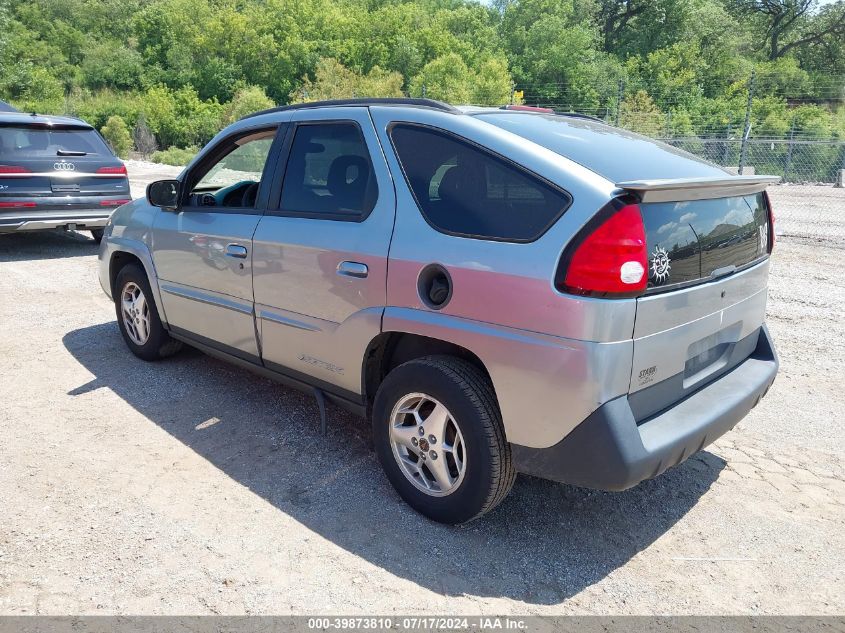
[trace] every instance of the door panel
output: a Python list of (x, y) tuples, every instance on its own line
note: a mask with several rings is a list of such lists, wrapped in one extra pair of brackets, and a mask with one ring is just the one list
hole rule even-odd
[[(350, 211), (349, 199), (366, 200), (364, 183), (355, 186), (362, 163), (358, 157), (341, 156), (329, 138), (314, 165), (290, 162), (283, 167), (286, 178), (306, 179), (310, 190), (294, 195), (283, 193), (282, 200), (296, 200), (302, 207), (269, 212), (260, 221), (253, 239), (253, 281), (263, 361), (268, 367), (304, 374), (347, 392), (361, 394), (361, 362), (367, 345), (379, 333), (386, 296), (387, 256), (393, 224), (395, 205), (392, 182), (366, 108), (334, 108), (329, 111), (295, 112), (292, 122), (301, 124), (292, 131), (290, 143), (297, 148), (296, 134), (302, 128), (315, 123), (357, 124), (368, 154), (377, 191), (370, 213), (364, 219)], [(337, 171), (328, 164), (334, 162), (352, 175), (333, 185)], [(318, 144), (310, 138), (304, 146), (313, 148)], [(333, 206), (332, 200), (344, 201)]]
[(163, 307), (170, 326), (180, 332), (243, 358), (260, 363), (256, 334), (252, 285), (252, 236), (267, 205), (271, 180), (284, 131), (265, 127), (222, 139), (206, 150), (195, 167), (183, 178), (183, 206), (179, 212), (161, 211), (154, 222), (153, 257), (160, 283)]
[[(251, 277), (252, 271), (250, 242), (260, 216), (252, 214), (209, 213), (189, 210), (176, 213), (163, 211), (156, 217), (153, 254), (162, 292), (162, 300), (169, 324), (187, 333), (193, 333), (215, 342), (233, 351), (237, 350), (257, 360), (258, 352), (255, 331)], [(233, 257), (226, 252), (229, 244), (237, 244), (247, 249), (247, 258)]]

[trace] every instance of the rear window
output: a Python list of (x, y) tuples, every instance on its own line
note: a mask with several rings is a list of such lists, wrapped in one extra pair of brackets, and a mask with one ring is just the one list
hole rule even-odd
[(722, 169), (674, 147), (640, 135), (594, 121), (565, 116), (501, 111), (474, 115), (479, 119), (514, 133), (573, 161), (597, 173), (614, 182), (645, 179), (714, 176), (724, 176), (726, 172)]
[(112, 156), (111, 152), (104, 141), (95, 130), (86, 128), (66, 128), (60, 129), (41, 127), (13, 127), (1, 126), (0, 131), (0, 157), (12, 156), (24, 158), (54, 157), (63, 152), (78, 154)]
[(436, 229), (445, 233), (482, 239), (522, 242), (532, 241), (544, 233), (561, 215), (572, 201), (568, 194), (513, 164), (509, 161), (456, 136), (430, 127), (398, 123), (392, 127), (390, 135), (407, 182), (425, 219)]

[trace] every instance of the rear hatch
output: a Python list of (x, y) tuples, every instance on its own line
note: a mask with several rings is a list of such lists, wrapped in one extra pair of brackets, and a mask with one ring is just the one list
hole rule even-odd
[[(645, 227), (648, 258), (648, 285), (644, 295), (638, 299), (634, 335), (634, 352), (629, 400), (637, 420), (644, 420), (729, 371), (754, 353), (765, 317), (769, 255), (772, 237), (767, 196), (760, 190), (770, 178), (732, 179), (718, 188), (707, 182), (676, 183), (674, 188), (662, 188), (654, 183), (621, 183), (620, 187), (636, 193), (641, 199), (640, 207)], [(722, 195), (716, 199), (703, 196)]]
[[(561, 291), (590, 296), (624, 296), (624, 283), (637, 283), (633, 365), (628, 398), (639, 421), (667, 407), (731, 369), (754, 353), (764, 320), (771, 232), (766, 208), (765, 187), (780, 179), (762, 176), (732, 176), (718, 166), (669, 145), (597, 121), (561, 114), (484, 110), (471, 115), (557, 153), (617, 184), (619, 197), (614, 203), (639, 206), (636, 214), (614, 215), (615, 224), (596, 215), (605, 224), (585, 225), (580, 236), (590, 235), (582, 244), (577, 238), (567, 247), (556, 275), (556, 284)], [(642, 233), (626, 223), (642, 214), (648, 251), (640, 264)], [(628, 270), (621, 268), (621, 278), (610, 262), (620, 262), (634, 252), (638, 253)], [(648, 275), (647, 287), (640, 293), (644, 267)], [(581, 252), (590, 253), (576, 262), (572, 257)]]
[(52, 209), (90, 209), (92, 205), (109, 207), (107, 200), (97, 201), (97, 197), (129, 199), (129, 186), (125, 168), (122, 162), (114, 156), (103, 139), (93, 128), (83, 125), (15, 124), (0, 124), (0, 209), (43, 208)]
[[(596, 172), (617, 186), (622, 204), (638, 204), (645, 226), (648, 284), (638, 299), (634, 328), (634, 353), (629, 399), (639, 421), (667, 407), (731, 369), (754, 353), (765, 315), (770, 228), (763, 189), (778, 178), (728, 175), (722, 168), (664, 143), (593, 120), (558, 114), (484, 110), (472, 115), (531, 141)], [(611, 291), (620, 283), (602, 276), (605, 260), (591, 270), (588, 258), (579, 262), (580, 271), (588, 276), (575, 280), (577, 288), (568, 287), (567, 267), (572, 265), (565, 254), (558, 272), (567, 277), (556, 280), (566, 292), (582, 293), (583, 287)], [(629, 271), (638, 285), (642, 280), (639, 259)], [(596, 230), (594, 245), (599, 253), (606, 237)], [(577, 240), (567, 250), (578, 248)]]

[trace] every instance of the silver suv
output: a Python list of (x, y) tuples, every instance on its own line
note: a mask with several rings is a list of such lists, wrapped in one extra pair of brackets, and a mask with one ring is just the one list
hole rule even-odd
[(148, 361), (169, 356), (185, 343), (292, 386), (314, 391), (325, 419), (324, 398), (372, 419), (374, 446), (389, 480), (409, 505), (437, 522), (466, 522), (492, 509), (507, 495), (518, 472), (597, 489), (623, 490), (678, 464), (729, 430), (755, 406), (774, 381), (778, 363), (764, 320), (773, 223), (765, 188), (775, 178), (731, 175), (682, 151), (588, 118), (540, 111), (454, 107), (428, 100), (373, 99), (315, 103), (260, 112), (225, 128), (176, 179), (150, 184), (146, 196), (114, 211), (100, 249), (100, 282), (114, 300), (119, 328), (132, 353)]

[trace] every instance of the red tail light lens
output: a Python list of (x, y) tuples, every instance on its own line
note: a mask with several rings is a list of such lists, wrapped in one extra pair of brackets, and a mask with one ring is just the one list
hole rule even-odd
[(119, 206), (131, 202), (131, 199), (118, 199), (116, 200), (104, 200), (100, 202), (100, 206)]
[(35, 202), (11, 201), (0, 201), (0, 208), (28, 208), (37, 206)]
[(25, 167), (12, 165), (0, 165), (0, 174), (20, 174), (31, 173), (31, 171)]
[(97, 175), (98, 174), (127, 175), (127, 171), (125, 165), (121, 165), (119, 166), (101, 167), (96, 170)]
[(768, 252), (771, 253), (775, 244), (775, 219), (770, 198), (767, 192), (763, 192), (764, 200), (768, 215), (768, 228), (769, 232), (768, 237)]
[(565, 255), (562, 279), (557, 282), (561, 291), (586, 296), (607, 296), (624, 297), (637, 296), (645, 290), (648, 282), (647, 268), (648, 264), (645, 229), (639, 205), (629, 204), (614, 212), (596, 227), (586, 227), (588, 232), (577, 244), (572, 252)]

